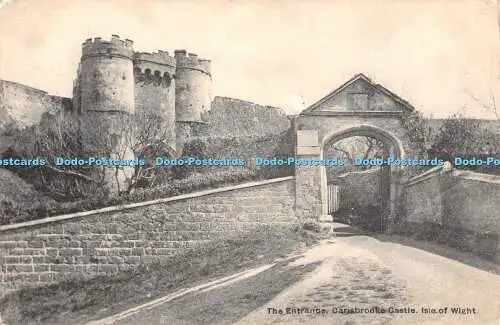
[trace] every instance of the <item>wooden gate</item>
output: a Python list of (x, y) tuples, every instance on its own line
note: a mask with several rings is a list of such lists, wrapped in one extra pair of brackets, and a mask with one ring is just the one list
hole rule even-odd
[(340, 190), (339, 186), (335, 185), (328, 185), (327, 189), (328, 193), (327, 198), (328, 196), (328, 214), (332, 214), (338, 210), (339, 208), (339, 196)]

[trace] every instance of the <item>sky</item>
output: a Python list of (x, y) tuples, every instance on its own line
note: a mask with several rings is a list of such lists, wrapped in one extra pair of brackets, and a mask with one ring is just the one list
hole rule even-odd
[(52, 94), (70, 97), (83, 42), (86, 38), (101, 37), (108, 40), (113, 33), (132, 40), (137, 51), (147, 51), (186, 49), (212, 61), (213, 95), (230, 97), (283, 108), (287, 113), (295, 114), (325, 96), (357, 73), (363, 73), (407, 100), (425, 115), (440, 118), (455, 113), (481, 118), (492, 118), (492, 98), (500, 107), (500, 39), (497, 0), (245, 0), (235, 1), (213, 0), (140, 0), (0, 0), (0, 79), (14, 81), (45, 90)]

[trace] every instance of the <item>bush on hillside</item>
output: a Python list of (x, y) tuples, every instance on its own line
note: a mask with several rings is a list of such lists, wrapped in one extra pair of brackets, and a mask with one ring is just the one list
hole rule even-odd
[(213, 174), (192, 174), (183, 179), (173, 180), (164, 185), (152, 188), (138, 189), (129, 194), (117, 197), (101, 196), (90, 199), (72, 202), (41, 201), (35, 202), (27, 208), (26, 205), (20, 206), (10, 202), (0, 202), (0, 212), (3, 217), (0, 221), (0, 224), (7, 224), (39, 219), (54, 215), (81, 212), (115, 205), (152, 200), (161, 198), (165, 198), (211, 188), (239, 184), (246, 181), (259, 180), (263, 178), (253, 171), (246, 169), (222, 169)]
[[(293, 166), (255, 166), (255, 157), (262, 157), (269, 158), (273, 157), (286, 159), (288, 157), (294, 155), (294, 147), (290, 131), (282, 134), (257, 137), (208, 138), (200, 138), (191, 140), (184, 145), (182, 157), (194, 157), (204, 159), (242, 159), (246, 162), (244, 168), (252, 171), (264, 179), (289, 176), (294, 174)], [(179, 179), (188, 176), (191, 174), (213, 174), (218, 172), (223, 169), (243, 168), (240, 166), (226, 166), (222, 167), (218, 166), (209, 167), (205, 166), (178, 166), (171, 169), (175, 178)]]
[[(246, 181), (267, 179), (294, 175), (293, 166), (258, 167), (253, 161), (256, 156), (285, 158), (293, 155), (293, 137), (290, 130), (284, 134), (252, 137), (212, 138), (194, 139), (185, 144), (181, 158), (192, 157), (210, 159), (222, 159), (239, 158), (248, 160), (244, 166), (189, 166), (147, 167), (140, 179), (135, 179), (133, 186), (118, 197), (111, 196), (99, 182), (94, 182), (90, 173), (98, 168), (81, 168), (77, 169), (49, 166), (38, 168), (14, 168), (13, 171), (35, 186), (38, 191), (45, 193), (60, 202), (34, 202), (29, 207), (25, 204), (21, 206), (15, 202), (3, 202), (0, 207), (3, 218), (0, 222), (4, 224), (36, 219), (53, 215), (90, 210), (112, 205), (174, 196), (204, 189), (237, 184)], [(17, 143), (22, 144), (12, 149), (8, 156), (28, 156), (51, 157), (55, 155), (68, 156), (79, 156), (81, 144), (74, 121), (61, 121), (52, 125), (49, 121), (38, 126), (30, 132), (19, 134)], [(168, 151), (161, 151), (156, 143), (141, 151), (151, 157), (158, 155), (173, 156)], [(40, 136), (33, 137), (32, 133)]]
[(499, 169), (494, 166), (467, 166), (454, 164), (454, 157), (458, 157), (484, 159), (488, 157), (497, 157), (500, 153), (500, 135), (485, 127), (483, 123), (479, 120), (466, 118), (458, 114), (454, 114), (444, 121), (437, 134), (428, 155), (438, 157), (455, 165), (454, 168), (472, 170), (479, 172), (495, 174), (500, 174)]
[(207, 173), (201, 174), (197, 173), (189, 175), (187, 178), (172, 180), (168, 183), (164, 185), (152, 188), (138, 189), (123, 198), (127, 201), (135, 202), (173, 196), (183, 194), (190, 193), (194, 191), (217, 187), (232, 185), (251, 180), (258, 180), (259, 176), (247, 169), (223, 169), (211, 174)]
[(414, 147), (418, 154), (425, 154), (425, 147), (426, 143), (430, 140), (430, 130), (429, 126), (428, 119), (423, 116), (423, 114), (417, 111), (410, 111), (412, 112), (405, 111), (402, 121), (403, 126), (406, 130), (409, 138)]

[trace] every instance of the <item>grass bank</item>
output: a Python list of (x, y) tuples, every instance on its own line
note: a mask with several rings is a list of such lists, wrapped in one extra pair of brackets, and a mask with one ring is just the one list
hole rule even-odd
[(63, 324), (83, 324), (93, 319), (99, 319), (119, 312), (138, 304), (143, 303), (178, 290), (190, 287), (233, 274), (242, 270), (270, 263), (317, 242), (321, 237), (320, 233), (305, 230), (297, 225), (285, 228), (265, 227), (227, 239), (216, 241), (200, 247), (182, 251), (165, 260), (140, 266), (133, 270), (125, 271), (110, 277), (97, 277), (85, 280), (77, 279), (37, 288), (28, 288), (9, 294), (0, 301), (0, 312), (4, 321), (8, 324), (28, 324), (32, 325)]

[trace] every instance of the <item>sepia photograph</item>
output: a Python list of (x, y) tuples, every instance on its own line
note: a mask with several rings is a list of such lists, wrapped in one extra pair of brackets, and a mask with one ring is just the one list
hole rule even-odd
[(0, 325), (500, 325), (500, 0), (0, 0)]

